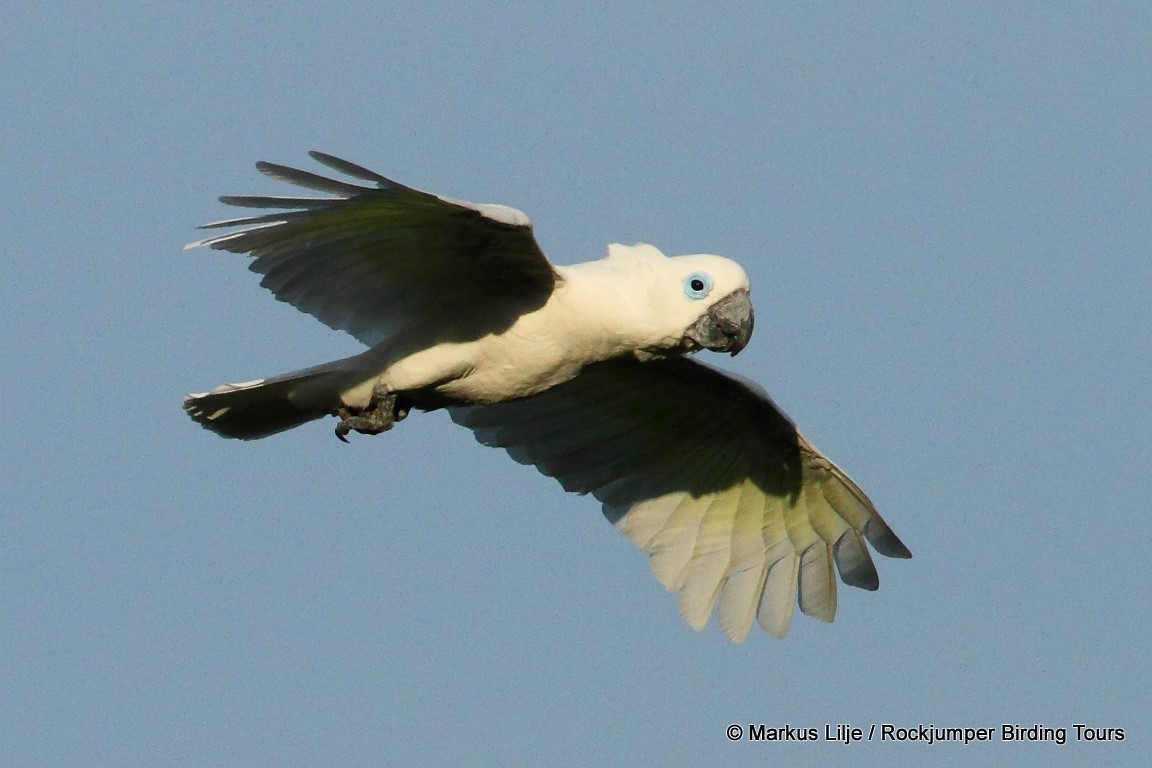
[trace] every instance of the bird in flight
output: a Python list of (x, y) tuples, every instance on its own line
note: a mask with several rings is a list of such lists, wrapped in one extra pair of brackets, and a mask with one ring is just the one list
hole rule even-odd
[(735, 355), (747, 345), (754, 327), (748, 277), (736, 262), (713, 254), (666, 256), (650, 244), (610, 245), (603, 259), (567, 266), (554, 265), (542, 254), (525, 213), (497, 204), (475, 204), (423, 192), (331, 155), (312, 151), (313, 159), (360, 184), (262, 161), (256, 167), (269, 177), (325, 194), (300, 197), (224, 196), (224, 204), (274, 211), (203, 225), (227, 231), (190, 244), (246, 255), (272, 295), (368, 346), (362, 354), (269, 378), (226, 385), (185, 397), (184, 410), (198, 423), (221, 436), (248, 440), (266, 437), (323, 417), (336, 416), (336, 436), (384, 433), (412, 412), (442, 409), (483, 442), (558, 480), (565, 490), (597, 497), (607, 518), (648, 556), (652, 572), (667, 590), (677, 593), (681, 616), (699, 631), (713, 614), (729, 639), (741, 643), (755, 622), (775, 638), (786, 634), (795, 609), (830, 623), (837, 606), (836, 571), (843, 583), (874, 591), (880, 582), (867, 545), (889, 558), (912, 556), (859, 487), (806, 439), (758, 385), (695, 360), (690, 354), (705, 349)]

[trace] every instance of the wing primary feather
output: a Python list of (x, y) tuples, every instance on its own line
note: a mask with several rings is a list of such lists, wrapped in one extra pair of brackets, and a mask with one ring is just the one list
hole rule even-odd
[[(912, 556), (909, 550), (890, 529), (867, 498), (853, 491), (853, 487), (841, 482), (825, 482), (820, 484), (822, 493), (837, 512), (842, 517), (854, 528), (860, 531), (878, 552), (886, 556), (906, 559)], [(835, 479), (842, 479), (846, 477), (840, 472)]]
[(307, 171), (264, 161), (258, 161), (255, 166), (260, 172), (271, 178), (318, 191), (327, 192), (345, 197), (355, 197), (371, 191), (371, 189), (321, 176)]
[(874, 592), (879, 586), (879, 575), (863, 540), (857, 531), (848, 528), (833, 545), (833, 556), (842, 581), (846, 584)]
[(796, 600), (798, 572), (800, 560), (786, 536), (769, 548), (766, 554), (768, 562), (757, 611), (757, 620), (761, 627), (773, 637), (780, 639), (785, 636), (790, 625)]
[(411, 189), (362, 166), (320, 151), (312, 150), (308, 154), (316, 161), (328, 167), (350, 176), (375, 183), (382, 188)]
[(622, 533), (640, 550), (647, 554), (650, 543), (684, 499), (690, 498), (687, 493), (680, 491), (672, 491), (664, 494), (652, 494), (647, 498), (624, 509), (613, 524)]
[(826, 622), (833, 622), (836, 610), (836, 584), (829, 544), (821, 540), (808, 547), (800, 556), (800, 566), (798, 574), (798, 603), (803, 613)]
[[(651, 570), (668, 590), (677, 591), (684, 589), (694, 574), (694, 560), (704, 554), (703, 550), (718, 546), (715, 531), (705, 531), (710, 515), (725, 508), (718, 501), (731, 484), (726, 482), (739, 458), (739, 453), (719, 452), (699, 457), (697, 451), (684, 455), (677, 464), (683, 469), (675, 474), (684, 477), (691, 475), (705, 479), (695, 484), (710, 489), (707, 493), (698, 490), (687, 493), (654, 535), (642, 548), (649, 553)], [(727, 566), (727, 539), (725, 539), (725, 561), (715, 574), (715, 579), (711, 585), (699, 589), (711, 597)], [(629, 519), (625, 516), (618, 527), (627, 532)], [(709, 602), (707, 611), (702, 619), (705, 623), (713, 605)], [(682, 608), (687, 608), (688, 603), (682, 603)]]
[(802, 449), (805, 453), (805, 471), (822, 477), (818, 483), (820, 491), (828, 503), (850, 526), (861, 532), (879, 553), (890, 557), (906, 559), (912, 557), (911, 552), (891, 530), (868, 498), (850, 477), (802, 438)]
[(221, 249), (228, 250), (226, 243), (237, 239), (249, 234), (255, 230), (273, 227), (277, 226), (278, 221), (258, 226), (248, 230), (217, 235), (191, 242), (185, 245), (183, 249), (188, 250), (204, 246), (210, 247), (214, 249)]
[(722, 582), (730, 561), (730, 538), (723, 535), (726, 530), (730, 530), (735, 511), (733, 500), (727, 493), (721, 493), (713, 497), (704, 513), (696, 535), (696, 545), (681, 578), (683, 585), (680, 590), (678, 603), (682, 616), (696, 632), (702, 630), (713, 612)]
[(864, 535), (878, 552), (889, 557), (904, 559), (908, 559), (913, 556), (908, 549), (880, 517), (876, 515), (866, 523), (862, 531)]
[[(220, 220), (199, 225), (198, 229), (215, 229), (241, 226), (250, 227), (263, 224), (278, 224), (287, 223), (309, 215), (309, 212), (291, 211), (281, 211), (274, 213)], [(231, 233), (236, 235), (246, 234), (247, 230)]]
[(707, 507), (708, 502), (685, 492), (657, 532), (643, 548), (649, 555), (649, 564), (653, 573), (667, 591), (678, 592), (683, 586), (682, 575), (691, 558), (691, 550), (705, 512), (698, 511), (701, 505)]
[(740, 553), (734, 549), (734, 530), (749, 465), (748, 457), (737, 454), (729, 463), (727, 471), (739, 470), (739, 479), (733, 486), (725, 488), (714, 495), (704, 513), (697, 532), (695, 545), (689, 562), (682, 577), (683, 585), (679, 602), (682, 615), (695, 628), (702, 629), (713, 612), (735, 555)]
[(764, 582), (765, 554), (761, 530), (764, 515), (761, 492), (746, 475), (735, 500), (736, 510), (732, 521), (729, 564), (718, 590), (717, 620), (721, 628), (730, 639), (738, 643), (745, 640), (755, 617), (759, 594)]
[(256, 208), (313, 209), (329, 207), (340, 202), (341, 198), (313, 198), (280, 196), (223, 195), (218, 198), (220, 202), (237, 207)]

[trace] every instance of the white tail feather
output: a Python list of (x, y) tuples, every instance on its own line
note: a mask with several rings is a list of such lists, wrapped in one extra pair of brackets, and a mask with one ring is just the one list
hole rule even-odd
[(188, 394), (184, 400), (184, 408), (191, 418), (204, 427), (224, 437), (252, 440), (270, 436), (333, 413), (342, 403), (341, 394), (356, 384), (363, 374), (347, 366), (345, 359), (321, 366), (293, 372), (269, 379), (222, 385), (206, 393)]

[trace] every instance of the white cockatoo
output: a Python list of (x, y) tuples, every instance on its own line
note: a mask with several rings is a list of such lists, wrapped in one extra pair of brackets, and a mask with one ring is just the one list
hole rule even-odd
[(736, 355), (748, 342), (754, 325), (748, 278), (738, 263), (716, 255), (665, 256), (651, 245), (611, 245), (604, 259), (568, 266), (551, 265), (537, 245), (527, 215), (503, 205), (469, 203), (411, 189), (348, 161), (313, 151), (314, 160), (370, 186), (340, 181), (280, 165), (258, 163), (260, 172), (333, 197), (221, 197), (226, 204), (280, 211), (204, 225), (239, 229), (189, 244), (251, 255), (250, 268), (276, 297), (370, 347), (359, 355), (267, 379), (227, 385), (185, 398), (184, 408), (197, 423), (225, 437), (259, 439), (328, 415), (339, 416), (336, 434), (384, 432), (414, 409), (446, 408), (454, 421), (473, 430), (477, 439), (557, 479), (566, 490), (596, 496), (609, 520), (649, 556), (650, 567), (665, 589), (679, 593), (679, 609), (690, 626), (700, 631), (714, 611), (726, 636), (740, 643), (755, 621), (774, 637), (784, 636), (797, 603), (804, 614), (832, 622), (836, 608), (835, 572), (849, 585), (875, 591), (879, 578), (864, 540), (884, 556), (911, 557), (856, 483), (811, 445), (757, 385), (692, 360), (687, 354), (704, 348)]

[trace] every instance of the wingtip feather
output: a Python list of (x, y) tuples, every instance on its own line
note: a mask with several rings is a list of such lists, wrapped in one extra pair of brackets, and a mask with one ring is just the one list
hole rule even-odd
[(350, 176), (375, 183), (381, 187), (389, 187), (402, 188), (403, 186), (382, 175), (355, 163), (318, 150), (312, 150), (307, 153), (314, 160), (332, 169)]
[(901, 559), (911, 559), (912, 553), (881, 519), (874, 517), (865, 524), (862, 532), (875, 549), (880, 553), (889, 557)]

